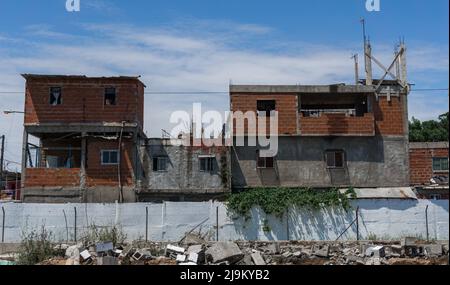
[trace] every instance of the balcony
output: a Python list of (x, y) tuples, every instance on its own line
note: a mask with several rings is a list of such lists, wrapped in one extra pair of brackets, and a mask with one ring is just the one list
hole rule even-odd
[(361, 116), (355, 116), (355, 112), (351, 110), (344, 112), (341, 110), (328, 110), (324, 111), (318, 110), (307, 110), (300, 113), (299, 123), (300, 127), (300, 134), (303, 136), (375, 136), (375, 121), (373, 113), (365, 113)]

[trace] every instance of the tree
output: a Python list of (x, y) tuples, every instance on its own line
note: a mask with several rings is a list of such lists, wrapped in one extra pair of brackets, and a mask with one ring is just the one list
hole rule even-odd
[(433, 120), (421, 122), (421, 121), (413, 117), (411, 122), (409, 122), (409, 126), (410, 132), (409, 136), (411, 142), (427, 142), (448, 141), (449, 125), (449, 112), (448, 112), (439, 116), (437, 121)]

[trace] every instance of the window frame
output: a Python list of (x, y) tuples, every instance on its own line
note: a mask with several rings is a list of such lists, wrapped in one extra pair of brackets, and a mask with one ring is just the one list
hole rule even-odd
[[(120, 159), (119, 154), (119, 150), (117, 149), (104, 149), (106, 150), (101, 150), (101, 165), (104, 166), (115, 166), (119, 165)], [(112, 153), (115, 152), (117, 157), (116, 156), (117, 162), (115, 163), (110, 163), (112, 162), (105, 163), (104, 161), (104, 157), (105, 153), (108, 153), (108, 159), (111, 159), (110, 154)]]
[[(432, 157), (432, 169), (433, 173), (448, 173), (449, 171), (449, 162), (448, 157)], [(435, 160), (440, 160), (440, 169), (435, 169)], [(442, 169), (442, 162), (446, 160), (447, 161), (447, 165), (446, 168), (448, 169)]]
[[(63, 104), (62, 91), (62, 86), (52, 86), (50, 87), (49, 88), (49, 105), (55, 107), (55, 106), (59, 106)], [(52, 104), (51, 102), (53, 95), (52, 89), (59, 89), (60, 94), (59, 99), (59, 104)]]
[[(274, 99), (259, 99), (261, 100), (257, 100), (256, 105), (257, 103), (257, 107), (256, 110), (257, 116), (263, 116), (260, 114), (265, 113), (265, 117), (271, 117), (272, 115), (272, 111), (276, 111), (277, 101)], [(273, 109), (266, 108), (266, 110), (260, 110), (259, 105), (260, 102), (273, 102)]]
[[(109, 87), (104, 87), (103, 104), (105, 106), (117, 106), (118, 96), (117, 88), (113, 86), (107, 86)], [(108, 89), (113, 89), (114, 91), (114, 104), (106, 104), (107, 98), (108, 93), (107, 92)]]
[[(153, 157), (152, 164), (152, 168), (153, 172), (167, 172), (168, 170), (168, 164), (169, 160), (167, 156), (155, 156), (157, 157)], [(164, 168), (160, 168), (161, 164), (160, 165), (161, 161), (164, 161)], [(155, 167), (155, 159), (156, 161), (156, 170)]]
[[(208, 157), (199, 157), (199, 172), (206, 173), (211, 173), (215, 171), (214, 160), (215, 162), (216, 158), (215, 156), (212, 156)], [(207, 160), (207, 163), (205, 164), (206, 168), (204, 169), (202, 169), (203, 164), (202, 161), (203, 160)]]
[[(344, 150), (335, 149), (337, 150), (326, 150), (325, 153), (325, 161), (327, 169), (345, 169), (346, 167), (346, 161), (347, 163), (346, 154)], [(341, 155), (342, 165), (343, 166), (336, 166), (336, 155), (339, 154)], [(329, 164), (329, 154), (333, 153), (333, 164), (331, 167)]]
[[(258, 149), (256, 156), (256, 163), (257, 169), (274, 169), (275, 167), (275, 157), (262, 157), (260, 156), (260, 152)], [(264, 166), (261, 166), (260, 162), (263, 161)], [(272, 166), (268, 166), (270, 163), (267, 162), (271, 160), (271, 165)]]

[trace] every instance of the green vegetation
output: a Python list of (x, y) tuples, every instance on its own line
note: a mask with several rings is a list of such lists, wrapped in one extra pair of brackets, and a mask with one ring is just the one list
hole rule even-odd
[(17, 265), (34, 265), (39, 263), (52, 257), (59, 255), (60, 253), (54, 250), (52, 243), (52, 233), (46, 230), (43, 225), (40, 232), (34, 230), (29, 233), (23, 233), (17, 261)]
[(119, 245), (124, 243), (127, 237), (123, 231), (121, 227), (114, 226), (110, 227), (99, 227), (95, 225), (90, 225), (89, 227), (82, 237), (82, 240), (85, 245), (88, 245), (93, 243), (104, 242), (112, 242), (114, 246)]
[(448, 141), (449, 121), (449, 113), (440, 115), (437, 121), (433, 120), (421, 122), (421, 121), (413, 117), (411, 122), (409, 124), (410, 133), (409, 137), (411, 142), (427, 142)]
[(342, 207), (346, 210), (351, 208), (349, 197), (353, 199), (356, 195), (353, 188), (349, 188), (345, 193), (341, 193), (338, 189), (318, 190), (303, 188), (253, 188), (243, 192), (229, 195), (227, 201), (227, 206), (230, 211), (239, 215), (249, 218), (252, 207), (257, 206), (261, 207), (266, 214), (273, 215), (282, 218), (288, 208), (292, 206), (296, 206), (313, 210), (327, 207), (336, 206)]

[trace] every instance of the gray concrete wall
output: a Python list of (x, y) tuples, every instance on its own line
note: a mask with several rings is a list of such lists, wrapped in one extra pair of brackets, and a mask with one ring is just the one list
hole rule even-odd
[[(290, 209), (283, 218), (268, 216), (257, 207), (252, 210), (250, 219), (246, 220), (227, 211), (226, 205), (219, 202), (167, 202), (158, 204), (150, 203), (118, 204), (38, 204), (0, 203), (0, 208), (5, 207), (5, 243), (20, 243), (22, 233), (45, 226), (47, 230), (51, 231), (56, 241), (66, 242), (68, 236), (69, 241), (74, 241), (75, 225), (75, 207), (77, 212), (76, 227), (78, 240), (86, 231), (88, 225), (94, 224), (99, 227), (109, 227), (116, 225), (122, 228), (130, 241), (146, 237), (146, 208), (148, 212), (148, 239), (155, 241), (179, 241), (184, 234), (203, 222), (205, 222), (196, 232), (200, 230), (202, 234), (208, 234), (214, 241), (216, 234), (216, 218), (219, 222), (219, 240), (334, 240), (355, 220), (355, 208), (360, 207), (359, 218), (360, 237), (365, 240), (370, 236), (375, 236), (380, 239), (398, 239), (405, 236), (413, 236), (426, 238), (426, 221), (425, 210), (428, 205), (428, 223), (430, 239), (449, 240), (449, 200), (436, 201), (405, 199), (367, 199), (352, 201), (353, 210), (346, 212), (342, 209), (332, 208), (316, 211), (294, 208)], [(343, 235), (342, 240), (356, 240), (356, 226), (352, 226), (347, 233)], [(3, 226), (2, 221), (3, 217), (0, 210), (0, 230)], [(269, 227), (268, 231), (264, 231), (265, 219)], [(219, 210), (217, 218), (216, 213), (217, 206)]]
[[(366, 187), (400, 187), (409, 185), (408, 155), (405, 138), (357, 137), (280, 137), (278, 154), (275, 159), (275, 169), (257, 169), (256, 164), (256, 153), (257, 147), (234, 147), (231, 152), (232, 164), (232, 188), (258, 187), (262, 186), (307, 187), (324, 187), (343, 186)], [(346, 168), (333, 170), (326, 167), (325, 154), (326, 150), (344, 149), (346, 156)]]
[[(230, 192), (230, 160), (228, 148), (222, 148), (222, 152), (215, 148), (198, 148), (168, 145), (161, 140), (151, 140), (151, 143), (141, 149), (143, 170), (145, 174), (143, 175), (139, 192), (140, 197), (145, 197), (145, 199), (151, 199), (151, 197), (174, 196), (188, 196), (194, 194), (221, 194)], [(212, 155), (215, 157), (214, 170), (211, 172), (204, 172), (200, 171), (200, 155)], [(168, 158), (168, 162), (166, 171), (153, 171), (153, 157), (163, 156)]]

